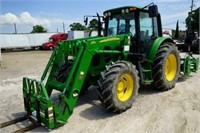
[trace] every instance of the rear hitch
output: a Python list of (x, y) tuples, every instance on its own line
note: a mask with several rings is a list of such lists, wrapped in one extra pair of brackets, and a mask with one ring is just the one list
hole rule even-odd
[(199, 58), (195, 58), (192, 54), (191, 52), (190, 52), (186, 54), (184, 58), (181, 58), (181, 71), (183, 75), (188, 76), (192, 73), (190, 72), (192, 72), (196, 73), (198, 69), (199, 65)]

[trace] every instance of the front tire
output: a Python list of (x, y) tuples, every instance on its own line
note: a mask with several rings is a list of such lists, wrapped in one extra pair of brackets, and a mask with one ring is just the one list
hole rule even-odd
[(178, 79), (180, 70), (180, 59), (179, 52), (176, 47), (172, 44), (168, 43), (163, 43), (165, 44), (161, 45), (157, 52), (156, 56), (153, 62), (153, 78), (154, 80), (153, 85), (157, 88), (155, 89), (162, 90), (168, 90), (172, 89), (175, 85)]
[[(72, 67), (73, 61), (68, 61), (69, 63), (68, 64), (64, 64), (60, 69), (58, 72), (57, 77), (56, 75), (56, 79), (58, 82), (65, 83), (67, 79), (67, 78)], [(87, 92), (90, 85), (86, 80), (85, 81), (82, 87), (80, 94), (81, 95), (85, 94)]]
[(98, 90), (99, 98), (102, 103), (102, 105), (113, 112), (117, 112), (120, 113), (126, 110), (131, 107), (137, 95), (139, 87), (139, 81), (138, 72), (133, 64), (129, 62), (121, 61), (122, 62), (117, 62), (109, 66), (106, 70), (101, 73), (101, 77), (99, 81), (99, 86)]

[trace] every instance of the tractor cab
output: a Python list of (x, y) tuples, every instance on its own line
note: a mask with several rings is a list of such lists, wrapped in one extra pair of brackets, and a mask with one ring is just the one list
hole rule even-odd
[[(124, 34), (129, 34), (131, 35), (132, 45), (134, 52), (137, 52), (142, 53), (146, 51), (145, 49), (152, 41), (158, 37), (162, 36), (162, 32), (160, 16), (157, 11), (157, 6), (153, 6), (155, 5), (149, 7), (149, 9), (145, 8), (140, 8), (132, 6), (127, 6), (119, 8), (108, 10), (104, 12), (105, 20), (105, 30), (104, 32), (105, 36), (114, 36)], [(142, 46), (137, 46), (138, 44)]]

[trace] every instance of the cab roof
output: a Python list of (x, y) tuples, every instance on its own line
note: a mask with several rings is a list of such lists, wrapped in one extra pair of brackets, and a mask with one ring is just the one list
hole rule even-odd
[(124, 7), (120, 7), (111, 9), (104, 11), (104, 13), (109, 12), (113, 13), (121, 11), (119, 12), (121, 12), (122, 9), (133, 9), (133, 8), (137, 10), (137, 9), (147, 11), (149, 10), (146, 8), (133, 6), (122, 6)]

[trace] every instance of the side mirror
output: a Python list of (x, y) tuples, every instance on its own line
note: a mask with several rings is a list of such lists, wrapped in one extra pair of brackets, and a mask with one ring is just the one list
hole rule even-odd
[(152, 17), (150, 18), (155, 17), (158, 15), (158, 9), (157, 5), (153, 5), (148, 7), (149, 13), (149, 17)]
[(84, 22), (86, 26), (88, 23), (88, 17), (84, 17)]

